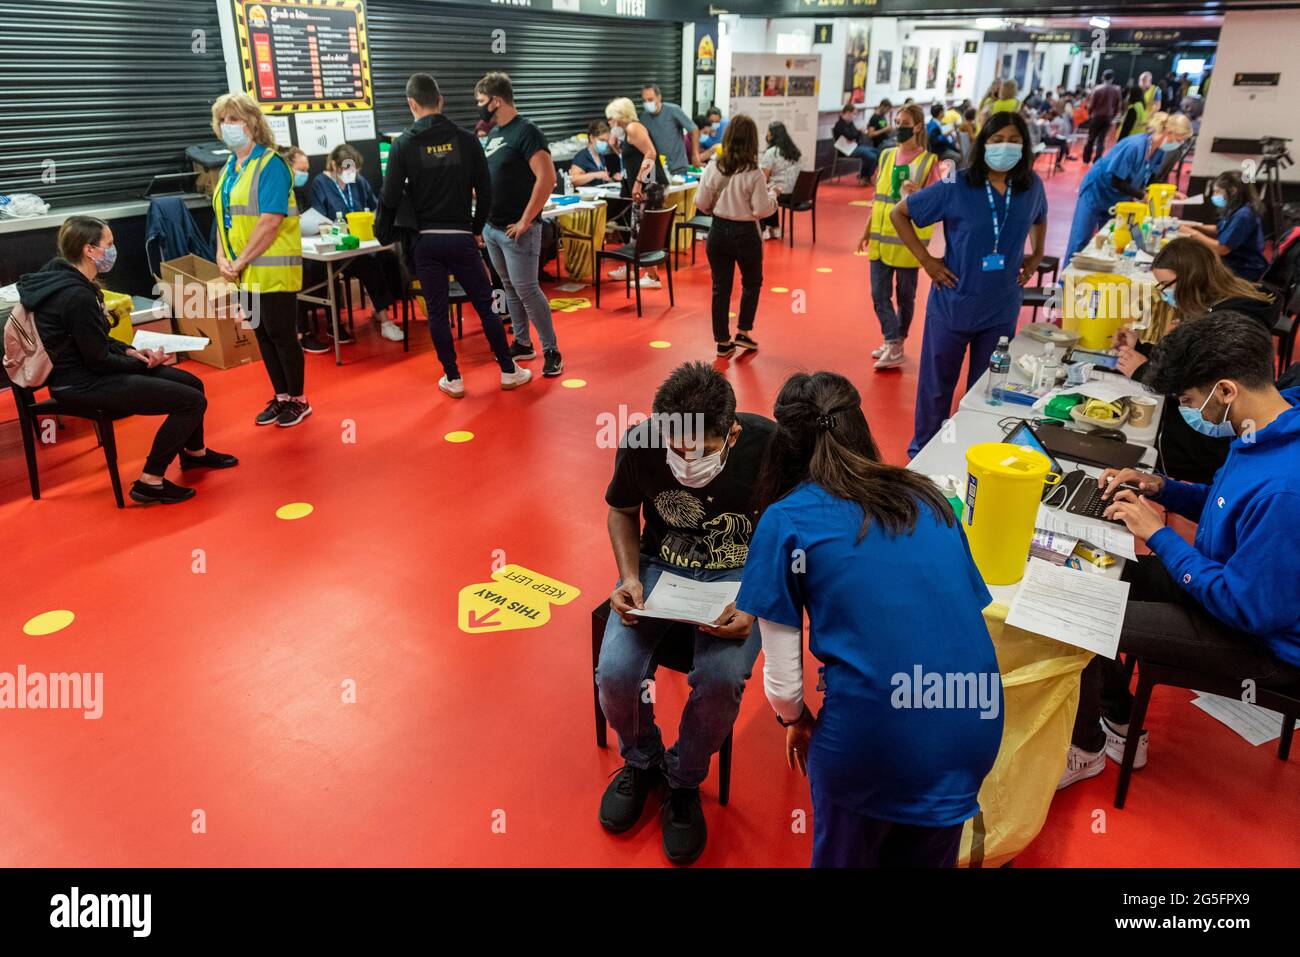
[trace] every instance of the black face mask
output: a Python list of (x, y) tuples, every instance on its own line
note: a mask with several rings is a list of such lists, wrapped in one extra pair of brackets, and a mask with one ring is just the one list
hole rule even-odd
[(490, 109), (487, 102), (479, 107), (479, 116), (482, 121), (490, 123), (494, 122), (493, 118), (496, 110)]
[(912, 138), (914, 131), (914, 127), (897, 127), (897, 140), (901, 143), (906, 142)]

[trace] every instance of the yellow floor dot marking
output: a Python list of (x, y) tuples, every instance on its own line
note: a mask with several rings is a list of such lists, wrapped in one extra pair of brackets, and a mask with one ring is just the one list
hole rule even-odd
[(474, 439), (474, 432), (461, 430), (445, 433), (444, 439), (451, 443), (463, 443), (468, 442)]
[(288, 521), (296, 520), (310, 515), (314, 510), (314, 506), (309, 503), (301, 502), (296, 502), (284, 505), (277, 509), (275, 514), (277, 518)]
[(663, 340), (657, 340), (649, 342), (650, 348), (661, 349), (665, 349), (671, 346), (670, 342)]
[(53, 610), (36, 615), (30, 619), (23, 625), (23, 630), (26, 635), (37, 637), (49, 635), (60, 631), (71, 625), (75, 618), (75, 614), (69, 610)]
[(779, 286), (771, 287), (770, 291), (775, 294), (782, 294), (787, 293), (790, 291), (788, 287)]
[(728, 315), (730, 319), (731, 318), (735, 318), (737, 317), (737, 313), (733, 311), (729, 311)]
[(854, 200), (849, 202), (849, 205), (854, 206), (864, 207), (873, 205), (871, 200)]
[(548, 300), (553, 310), (569, 313), (574, 312), (580, 309), (591, 308), (592, 304), (589, 299), (581, 297), (565, 297)]
[(570, 379), (565, 379), (560, 383), (562, 387), (572, 389), (577, 389), (585, 387), (588, 384), (586, 380), (579, 378), (568, 378)]
[(830, 267), (817, 267), (815, 272), (822, 273), (830, 273), (834, 270)]

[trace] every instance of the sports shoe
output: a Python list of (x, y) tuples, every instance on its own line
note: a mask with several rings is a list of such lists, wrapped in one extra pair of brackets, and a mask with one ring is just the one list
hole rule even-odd
[(889, 343), (887, 349), (873, 366), (876, 371), (901, 367), (904, 363), (905, 357), (902, 342)]
[(312, 409), (308, 402), (291, 399), (282, 404), (276, 423), (281, 427), (290, 427), (295, 426), (312, 414)]
[(669, 788), (661, 807), (661, 823), (664, 852), (672, 863), (682, 865), (692, 864), (703, 853), (707, 840), (707, 829), (698, 788)]
[(606, 788), (600, 803), (599, 818), (601, 825), (611, 833), (622, 833), (634, 826), (640, 819), (646, 800), (651, 793), (663, 785), (662, 772), (657, 768), (641, 769), (625, 764)]
[(617, 281), (625, 281), (627, 277), (627, 266), (620, 266), (607, 272), (607, 278)]
[(445, 374), (437, 381), (438, 388), (444, 393), (454, 398), (463, 398), (465, 393), (463, 379), (459, 377), (450, 380)]
[[(1099, 721), (1106, 735), (1105, 754), (1118, 764), (1122, 764), (1127, 740), (1128, 726), (1113, 724), (1104, 717)], [(1140, 735), (1134, 765), (1134, 770), (1142, 769), (1147, 763), (1149, 740), (1148, 731), (1144, 729)]]
[(163, 479), (160, 485), (151, 485), (138, 480), (134, 482), (129, 492), (129, 497), (134, 501), (141, 504), (162, 504), (166, 505), (175, 504), (192, 498), (196, 493), (195, 489), (176, 485), (167, 480)]
[(556, 350), (544, 350), (544, 358), (543, 377), (555, 377), (560, 375), (563, 370), (563, 361), (560, 352)]
[(733, 343), (738, 349), (750, 351), (758, 351), (758, 343), (744, 331), (738, 331), (733, 338)]
[(206, 449), (202, 455), (193, 455), (184, 450), (180, 452), (179, 457), (180, 467), (183, 471), (201, 468), (224, 469), (233, 467), (238, 464), (238, 460), (235, 456)]
[(380, 333), (383, 338), (389, 341), (402, 342), (405, 338), (400, 326), (390, 320), (386, 320), (381, 323)]
[(871, 351), (871, 358), (878, 359), (883, 355), (887, 349), (888, 343), (883, 343)]
[(517, 339), (509, 346), (509, 353), (511, 357), (516, 360), (526, 360), (536, 358), (536, 353), (534, 349), (531, 345), (522, 345)]
[(1067, 758), (1067, 766), (1058, 784), (1056, 790), (1060, 790), (1079, 781), (1098, 776), (1105, 770), (1106, 751), (1088, 752), (1071, 743)]
[(304, 352), (315, 354), (323, 354), (332, 351), (332, 347), (321, 341), (312, 333), (306, 333), (301, 338), (300, 343)]
[(780, 227), (773, 227), (771, 230), (771, 238), (778, 240), (782, 238), (783, 232)]
[(642, 288), (649, 289), (661, 289), (663, 285), (661, 281), (648, 275), (642, 275), (640, 279), (639, 283)]
[(255, 421), (256, 425), (262, 426), (275, 424), (278, 420), (279, 415), (283, 402), (279, 399), (274, 397), (268, 403), (264, 410), (256, 416)]
[(726, 342), (719, 342), (716, 344), (717, 348), (716, 354), (718, 358), (725, 358), (731, 356), (736, 350), (736, 344), (731, 340)]
[(531, 380), (532, 374), (529, 369), (516, 365), (515, 369), (512, 373), (501, 372), (501, 388), (507, 391), (515, 389), (525, 384)]
[(355, 344), (355, 339), (351, 334), (347, 327), (346, 323), (340, 322), (339, 327), (339, 333), (336, 341), (341, 345), (346, 345)]

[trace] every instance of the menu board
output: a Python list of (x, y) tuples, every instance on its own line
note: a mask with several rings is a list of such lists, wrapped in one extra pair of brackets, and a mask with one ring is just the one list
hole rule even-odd
[(233, 0), (238, 48), (244, 88), (268, 114), (373, 109), (373, 96), (363, 0)]

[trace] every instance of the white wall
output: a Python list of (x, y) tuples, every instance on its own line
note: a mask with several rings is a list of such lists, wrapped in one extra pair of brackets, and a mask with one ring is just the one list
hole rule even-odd
[[(973, 99), (979, 55), (962, 53), (966, 40), (980, 40), (981, 32), (974, 30), (941, 30), (917, 29), (917, 21), (879, 17), (871, 19), (870, 53), (866, 105), (873, 108), (883, 98), (889, 98), (896, 106), (909, 96), (921, 104), (927, 104), (937, 99)], [(917, 46), (919, 53), (916, 88), (905, 90), (899, 86), (903, 46)], [(893, 52), (889, 81), (879, 84), (876, 79), (879, 54), (886, 50)], [(946, 92), (946, 79), (953, 48), (958, 50), (958, 80), (951, 98)], [(931, 49), (939, 50), (939, 71), (934, 88), (925, 86)]]
[[(1296, 37), (1300, 37), (1300, 10), (1280, 10), (1264, 12), (1229, 12), (1225, 16), (1220, 35), (1213, 76), (1204, 109), (1192, 171), (1193, 176), (1213, 176), (1230, 169), (1238, 169), (1244, 157), (1209, 152), (1213, 137), (1255, 138), (1265, 134), (1293, 138), (1292, 151), (1300, 160), (1300, 113), (1294, 106), (1300, 99), (1300, 71), (1297, 67)], [(1232, 81), (1235, 72), (1280, 72), (1279, 87), (1256, 89), (1252, 100), (1250, 88), (1233, 88)], [(1300, 183), (1300, 164), (1282, 172), (1283, 181)]]

